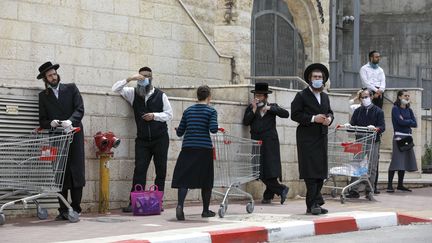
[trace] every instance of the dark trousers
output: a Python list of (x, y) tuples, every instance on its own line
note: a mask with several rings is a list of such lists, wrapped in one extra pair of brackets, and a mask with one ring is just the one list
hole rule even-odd
[(266, 199), (273, 199), (275, 194), (277, 195), (281, 195), (282, 191), (287, 187), (284, 185), (279, 183), (277, 179), (278, 178), (269, 178), (265, 179), (262, 179), (262, 181), (266, 186), (266, 188), (263, 194), (263, 198)]
[(314, 207), (323, 205), (324, 204), (324, 200), (322, 196), (321, 191), (323, 184), (324, 179), (304, 179), (306, 186), (307, 190), (306, 197), (306, 201), (307, 209), (309, 209), (309, 210)]
[(167, 165), (167, 157), (169, 145), (169, 139), (168, 132), (160, 137), (151, 141), (144, 139), (136, 138), (135, 143), (135, 166), (133, 178), (133, 183), (131, 191), (135, 191), (134, 190), (135, 185), (140, 184), (145, 187), (147, 178), (147, 171), (151, 161), (153, 157), (155, 167), (156, 177), (154, 183), (160, 191), (164, 191), (165, 182)]
[[(70, 191), (72, 203), (70, 204), (74, 211), (78, 213), (81, 213), (82, 210), (80, 206), (82, 198), (82, 193), (83, 187), (77, 187), (79, 188), (63, 189), (60, 193), (67, 201), (68, 199), (68, 191)], [(68, 212), (68, 208), (67, 207), (63, 202), (63, 201), (59, 199), (60, 208), (58, 209), (60, 213), (66, 213)]]
[[(384, 92), (380, 97), (376, 98), (374, 98), (372, 99), (372, 103), (382, 109), (383, 105), (384, 97)], [(372, 94), (375, 94), (375, 92), (372, 92)]]

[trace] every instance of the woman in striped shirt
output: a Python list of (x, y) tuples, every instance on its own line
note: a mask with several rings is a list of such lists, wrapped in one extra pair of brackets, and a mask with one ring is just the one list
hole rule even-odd
[(209, 105), (211, 98), (211, 92), (209, 86), (205, 85), (197, 88), (198, 103), (189, 107), (184, 112), (180, 123), (176, 131), (179, 137), (184, 136), (182, 145), (182, 149), (177, 160), (173, 175), (172, 188), (178, 188), (178, 204), (176, 210), (176, 216), (177, 220), (185, 220), (183, 209), (186, 196), (189, 189), (201, 188), (201, 193), (203, 201), (203, 208), (202, 217), (214, 217), (215, 213), (209, 209), (209, 207), (214, 178), (212, 141), (210, 137), (210, 132), (215, 134), (218, 130), (217, 111)]

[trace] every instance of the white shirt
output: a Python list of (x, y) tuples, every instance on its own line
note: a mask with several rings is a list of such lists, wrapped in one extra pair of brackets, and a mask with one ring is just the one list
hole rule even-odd
[(371, 67), (369, 61), (368, 63), (362, 66), (360, 70), (360, 76), (362, 83), (362, 87), (367, 88), (373, 91), (377, 91), (379, 87), (379, 89), (384, 92), (386, 87), (385, 75), (383, 69), (379, 67), (375, 69)]
[[(316, 98), (319, 104), (321, 104), (321, 98), (320, 93), (322, 92), (315, 92), (309, 85), (309, 88)], [(312, 122), (314, 122), (315, 115), (313, 115), (311, 121)], [(328, 117), (330, 120), (331, 122), (332, 118), (330, 117)]]
[[(118, 93), (125, 99), (129, 102), (131, 106), (133, 105), (135, 94), (135, 89), (132, 87), (126, 87), (127, 83), (126, 79), (118, 81), (112, 86), (112, 91)], [(162, 96), (163, 104), (163, 112), (153, 112), (154, 116), (154, 120), (162, 122), (166, 122), (171, 120), (173, 118), (173, 114), (171, 106), (169, 101), (168, 98), (164, 92)], [(153, 94), (155, 89), (153, 87), (152, 89), (145, 97), (145, 102), (147, 102), (148, 98)]]
[(53, 92), (57, 99), (58, 99), (59, 92), (59, 88), (60, 84), (58, 84), (56, 88), (54, 88), (50, 86), (48, 87), (51, 88)]

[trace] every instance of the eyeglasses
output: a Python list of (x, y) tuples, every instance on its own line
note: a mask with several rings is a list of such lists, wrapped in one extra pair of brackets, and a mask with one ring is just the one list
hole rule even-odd
[(364, 99), (371, 97), (369, 96), (363, 96), (359, 98)]

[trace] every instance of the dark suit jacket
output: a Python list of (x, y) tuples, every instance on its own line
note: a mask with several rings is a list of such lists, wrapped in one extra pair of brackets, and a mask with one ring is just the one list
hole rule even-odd
[(282, 181), (282, 174), (280, 152), (280, 147), (277, 130), (276, 129), (276, 116), (283, 118), (289, 118), (289, 112), (275, 103), (272, 104), (267, 104), (271, 107), (262, 118), (260, 114), (260, 108), (254, 113), (251, 105), (248, 106), (245, 112), (243, 120), (243, 124), (247, 126), (250, 125), (251, 138), (255, 140), (259, 140), (263, 141), (260, 152), (261, 153), (260, 160), (260, 179), (280, 178)]
[(85, 172), (84, 135), (83, 127), (81, 121), (84, 115), (84, 106), (82, 97), (77, 87), (74, 83), (66, 84), (59, 83), (59, 98), (57, 99), (50, 88), (39, 93), (39, 122), (41, 127), (45, 129), (51, 129), (51, 120), (71, 120), (74, 127), (80, 127), (81, 131), (75, 134), (71, 145), (70, 146), (66, 168), (63, 188), (68, 189), (74, 187), (83, 187), (85, 184)]
[(291, 104), (291, 119), (299, 123), (296, 133), (298, 158), (300, 179), (327, 179), (328, 168), (327, 149), (328, 148), (327, 139), (328, 127), (317, 123), (311, 122), (313, 115), (322, 114), (332, 117), (332, 123), (333, 121), (333, 111), (331, 110), (329, 96), (323, 92), (320, 93), (321, 101), (320, 105), (309, 87), (299, 92), (298, 92)]

